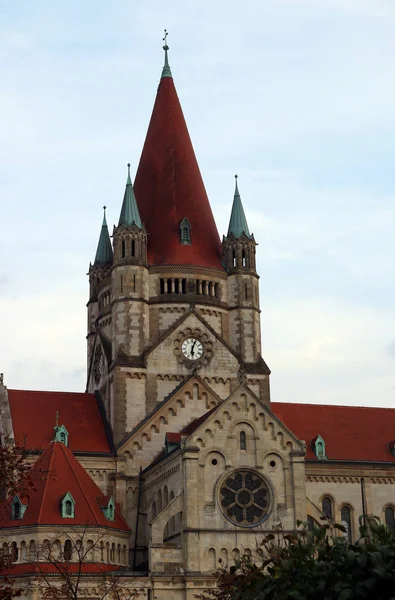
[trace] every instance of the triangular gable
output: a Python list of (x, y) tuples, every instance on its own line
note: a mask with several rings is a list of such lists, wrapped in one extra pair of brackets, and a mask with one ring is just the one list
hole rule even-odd
[(300, 451), (305, 451), (305, 443), (297, 438), (295, 434), (271, 412), (271, 410), (264, 404), (261, 401), (247, 385), (243, 384), (237, 388), (213, 410), (208, 411), (198, 422), (196, 427), (192, 427), (192, 431), (189, 432), (189, 437), (195, 438), (206, 429), (207, 423), (215, 420), (217, 413), (226, 411), (228, 407), (235, 403), (238, 404), (240, 394), (246, 395), (248, 405), (243, 408), (247, 413), (251, 405), (249, 400), (255, 402), (259, 408), (259, 413), (254, 414), (254, 419), (261, 414), (263, 414), (266, 428), (269, 423), (274, 425), (273, 433), (276, 437), (280, 432), (287, 435), (292, 443), (297, 446)]
[(185, 313), (172, 325), (166, 331), (150, 348), (145, 351), (144, 355), (145, 359), (159, 346), (191, 316), (195, 316), (208, 331), (231, 353), (241, 365), (241, 361), (242, 362), (240, 357), (230, 346), (204, 319), (194, 308)]

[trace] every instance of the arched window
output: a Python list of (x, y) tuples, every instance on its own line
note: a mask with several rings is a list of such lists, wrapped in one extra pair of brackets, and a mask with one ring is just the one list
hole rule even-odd
[(135, 240), (132, 240), (131, 249), (131, 256), (134, 257), (135, 255), (135, 248), (136, 250)]
[(233, 267), (236, 267), (236, 252), (237, 251), (233, 250), (232, 257), (233, 257), (232, 259)]
[(124, 258), (125, 258), (126, 254), (126, 245), (125, 240), (122, 240), (122, 253), (121, 257)]
[(67, 539), (64, 544), (64, 550), (63, 552), (64, 560), (69, 561), (72, 559), (72, 544), (71, 540)]
[(65, 503), (65, 512), (66, 516), (72, 516), (72, 502), (69, 500), (68, 499)]
[(394, 531), (395, 529), (395, 524), (394, 511), (393, 507), (389, 506), (387, 506), (385, 510), (385, 522), (387, 527), (390, 531)]
[(11, 554), (12, 562), (17, 562), (19, 554), (17, 544), (16, 542), (12, 542), (11, 547)]
[(246, 435), (244, 431), (241, 431), (240, 434), (240, 450), (246, 450)]
[(342, 525), (346, 528), (346, 532), (345, 536), (350, 544), (351, 542), (352, 544), (352, 528), (351, 515), (351, 511), (350, 507), (345, 505), (341, 509), (341, 517)]
[(245, 267), (246, 265), (246, 253), (244, 249), (242, 251), (242, 266)]
[(332, 499), (326, 496), (322, 500), (322, 511), (324, 514), (328, 519), (332, 519), (333, 512), (332, 509)]

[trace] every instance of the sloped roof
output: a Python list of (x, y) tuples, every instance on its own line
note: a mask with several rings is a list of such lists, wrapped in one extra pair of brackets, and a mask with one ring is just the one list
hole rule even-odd
[(317, 435), (321, 435), (325, 442), (326, 455), (329, 460), (333, 460), (395, 462), (394, 458), (388, 448), (388, 443), (395, 439), (395, 409), (351, 406), (320, 405), (291, 403), (275, 403), (271, 402), (271, 410), (300, 440), (304, 440), (307, 445), (307, 459), (317, 459), (311, 447), (311, 442)]
[[(59, 574), (59, 570), (52, 563), (38, 562), (34, 563), (17, 563), (7, 566), (7, 570), (6, 575), (15, 577), (20, 576), (24, 576), (32, 574), (36, 575), (41, 573), (50, 574)], [(67, 563), (61, 563), (62, 570), (67, 564), (67, 573), (75, 573), (98, 574), (112, 572), (121, 570), (121, 567), (114, 565), (110, 565), (102, 563), (85, 563), (81, 564), (76, 562), (71, 562)]]
[[(107, 520), (100, 507), (103, 503), (103, 493), (67, 447), (61, 442), (51, 442), (47, 449), (38, 459), (33, 467), (35, 489), (31, 492), (26, 510), (20, 520), (1, 520), (2, 527), (10, 527), (32, 525), (67, 525), (71, 527), (78, 526), (99, 526), (121, 530), (130, 531), (129, 527), (116, 506), (114, 521)], [(67, 493), (71, 494), (75, 502), (75, 518), (63, 518), (61, 511), (61, 502)], [(11, 506), (9, 506), (9, 513), (11, 518)]]
[(241, 237), (244, 233), (247, 237), (251, 237), (250, 234), (247, 222), (238, 187), (237, 178), (237, 174), (236, 177), (235, 190), (230, 220), (228, 230), (228, 237), (232, 234), (237, 238)]
[(8, 394), (15, 439), (20, 442), (26, 437), (27, 449), (45, 449), (52, 440), (56, 411), (58, 411), (61, 421), (65, 426), (69, 434), (69, 447), (74, 452), (101, 453), (111, 453), (111, 447), (95, 394), (18, 390), (8, 390)]
[[(200, 172), (173, 80), (171, 74), (161, 78), (134, 184), (134, 189), (142, 221), (148, 231), (148, 261), (150, 265), (193, 265), (221, 269), (220, 239)], [(191, 245), (181, 244), (180, 231), (180, 223), (186, 216), (191, 226)]]
[(96, 253), (94, 263), (96, 265), (102, 265), (111, 264), (113, 260), (113, 254), (112, 247), (107, 224), (106, 217), (105, 213), (106, 207), (102, 207), (104, 208), (104, 213), (103, 220)]

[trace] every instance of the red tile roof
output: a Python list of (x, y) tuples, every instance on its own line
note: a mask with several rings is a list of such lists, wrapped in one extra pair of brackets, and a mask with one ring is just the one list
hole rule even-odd
[(45, 449), (53, 438), (56, 412), (58, 411), (61, 422), (66, 428), (69, 434), (69, 447), (73, 452), (106, 453), (112, 452), (108, 440), (96, 397), (92, 394), (42, 391), (8, 390), (8, 395), (15, 438), (18, 441), (22, 441), (25, 435), (28, 449)]
[(395, 439), (395, 409), (348, 406), (320, 405), (289, 403), (271, 403), (271, 410), (300, 440), (304, 440), (307, 445), (307, 458), (312, 459), (316, 458), (310, 444), (317, 435), (321, 435), (325, 442), (327, 458), (336, 460), (394, 462), (395, 460), (388, 448), (388, 443)]
[[(130, 531), (129, 527), (116, 506), (114, 521), (107, 520), (100, 507), (103, 495), (101, 491), (69, 449), (62, 442), (51, 442), (47, 449), (39, 458), (33, 467), (35, 490), (31, 492), (26, 510), (22, 518), (17, 520), (1, 520), (2, 527), (10, 527), (32, 525), (100, 526)], [(68, 491), (75, 501), (75, 518), (62, 518), (61, 513), (61, 502)], [(11, 517), (11, 506), (9, 506), (9, 517)]]
[[(3, 574), (9, 576), (30, 575), (28, 574), (50, 573), (59, 574), (60, 570), (55, 568), (53, 564), (49, 563), (41, 562), (39, 563), (20, 563), (9, 566)], [(108, 565), (100, 563), (84, 563), (82, 564), (69, 562), (71, 563), (61, 563), (62, 573), (67, 564), (67, 573), (73, 573), (81, 572), (85, 573), (93, 573), (97, 574), (121, 570), (121, 567), (114, 565)]]
[[(149, 235), (148, 242), (148, 262), (152, 265), (194, 265), (222, 269), (220, 253), (220, 240), (204, 185), (172, 78), (166, 77), (161, 79), (134, 184), (134, 189), (141, 217)], [(185, 216), (191, 225), (191, 245), (182, 245), (180, 239), (180, 223)]]

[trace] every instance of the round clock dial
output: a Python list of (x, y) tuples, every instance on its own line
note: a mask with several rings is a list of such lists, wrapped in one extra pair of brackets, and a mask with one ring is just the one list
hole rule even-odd
[(202, 357), (203, 351), (203, 346), (200, 340), (191, 337), (184, 340), (181, 347), (182, 354), (189, 360), (197, 360)]

